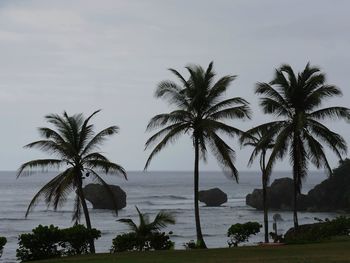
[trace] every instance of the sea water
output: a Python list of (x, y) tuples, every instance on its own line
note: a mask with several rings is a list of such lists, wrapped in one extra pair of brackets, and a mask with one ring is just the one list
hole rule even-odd
[[(112, 211), (92, 209), (89, 203), (90, 215), (93, 227), (102, 231), (102, 237), (96, 241), (96, 252), (108, 252), (111, 247), (112, 239), (117, 235), (128, 231), (127, 226), (117, 221), (121, 218), (131, 218), (138, 221), (135, 205), (144, 213), (148, 213), (152, 220), (161, 209), (176, 215), (176, 224), (168, 226), (164, 231), (172, 231), (171, 239), (175, 242), (176, 249), (184, 249), (183, 243), (196, 239), (193, 203), (193, 172), (156, 172), (129, 172), (127, 181), (120, 177), (112, 176), (103, 176), (108, 183), (119, 185), (127, 193), (127, 206), (119, 212), (118, 218)], [(27, 233), (40, 224), (45, 225), (53, 224), (60, 227), (72, 227), (72, 213), (74, 192), (68, 199), (65, 205), (55, 212), (51, 208), (47, 208), (44, 202), (40, 202), (32, 212), (25, 218), (26, 209), (32, 198), (38, 190), (54, 176), (54, 172), (44, 173), (16, 179), (16, 172), (0, 172), (0, 236), (5, 236), (8, 241), (6, 245), (0, 262), (16, 262), (16, 250), (18, 246), (18, 236), (22, 233)], [(226, 176), (221, 172), (200, 172), (200, 190), (218, 187), (228, 195), (228, 202), (219, 207), (207, 207), (201, 203), (200, 211), (202, 230), (208, 247), (227, 247), (227, 230), (232, 224), (253, 221), (263, 222), (263, 213), (245, 205), (245, 196), (255, 188), (261, 188), (261, 176), (259, 172), (240, 172), (239, 185), (233, 179)], [(300, 224), (314, 222), (315, 217), (323, 219), (336, 217), (336, 213), (321, 213), (299, 212), (299, 218)], [(311, 172), (303, 187), (303, 193), (307, 191), (327, 177), (323, 172)], [(284, 220), (277, 225), (281, 234), (293, 226), (292, 212), (279, 212)], [(291, 177), (291, 172), (275, 172), (272, 177), (272, 182), (275, 178), (286, 177)], [(257, 235), (253, 237), (250, 242), (255, 243), (263, 240), (263, 231)], [(272, 229), (272, 216), (277, 211), (270, 211), (270, 229)], [(87, 177), (84, 183), (91, 183)], [(85, 223), (83, 215), (80, 222)]]

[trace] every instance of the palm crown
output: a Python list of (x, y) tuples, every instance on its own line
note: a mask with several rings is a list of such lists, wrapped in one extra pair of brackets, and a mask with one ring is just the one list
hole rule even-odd
[(100, 111), (96, 111), (85, 120), (82, 114), (77, 114), (69, 117), (65, 111), (63, 116), (52, 114), (45, 117), (47, 121), (55, 127), (55, 129), (45, 127), (39, 128), (40, 135), (44, 137), (42, 140), (36, 141), (25, 146), (27, 148), (37, 148), (53, 155), (57, 158), (51, 159), (43, 159), (33, 160), (22, 164), (18, 171), (18, 177), (28, 175), (39, 170), (46, 170), (50, 168), (56, 168), (65, 167), (64, 171), (55, 176), (52, 180), (39, 190), (32, 200), (27, 210), (26, 215), (32, 210), (41, 197), (44, 197), (48, 207), (52, 206), (55, 210), (64, 203), (71, 192), (76, 189), (77, 191), (73, 216), (73, 220), (79, 221), (81, 214), (81, 204), (85, 201), (81, 192), (82, 181), (84, 172), (87, 176), (91, 175), (93, 179), (106, 186), (106, 191), (111, 192), (106, 182), (100, 177), (99, 172), (110, 174), (121, 175), (126, 178), (126, 172), (121, 166), (112, 162), (98, 151), (100, 146), (106, 138), (115, 134), (119, 131), (117, 126), (111, 126), (97, 133), (94, 132), (94, 125), (90, 123), (91, 118)]
[(234, 165), (234, 159), (235, 153), (233, 149), (220, 138), (219, 134), (222, 133), (231, 136), (240, 135), (243, 133), (241, 130), (226, 124), (221, 121), (234, 118), (245, 119), (250, 118), (250, 110), (247, 101), (242, 98), (238, 97), (222, 100), (222, 97), (227, 90), (230, 84), (235, 78), (235, 76), (224, 76), (214, 83), (213, 63), (211, 63), (205, 72), (201, 66), (190, 66), (186, 67), (190, 75), (189, 79), (186, 80), (179, 72), (174, 69), (169, 69), (180, 80), (180, 85), (172, 81), (164, 81), (159, 84), (155, 93), (155, 97), (167, 99), (170, 104), (176, 107), (174, 111), (167, 113), (157, 115), (151, 119), (146, 129), (149, 130), (165, 126), (146, 141), (146, 149), (158, 141), (149, 157), (144, 168), (147, 168), (155, 155), (171, 142), (175, 141), (181, 134), (190, 133), (194, 145), (198, 143), (202, 158), (206, 159), (207, 144), (224, 168), (228, 168), (234, 178), (238, 179), (238, 173)]
[(346, 153), (347, 149), (346, 143), (340, 135), (327, 128), (321, 121), (328, 119), (343, 118), (350, 119), (350, 112), (348, 108), (342, 107), (330, 107), (322, 108), (322, 103), (328, 98), (342, 95), (341, 91), (335, 86), (325, 84), (325, 76), (318, 67), (311, 67), (308, 63), (304, 70), (296, 76), (289, 65), (284, 65), (275, 71), (275, 78), (269, 83), (258, 83), (255, 93), (263, 95), (261, 99), (260, 103), (265, 113), (272, 114), (281, 119), (261, 126), (260, 128), (267, 125), (273, 128), (270, 130), (277, 134), (275, 145), (266, 169), (270, 170), (274, 162), (279, 158), (283, 158), (288, 151), (290, 145), (290, 159), (293, 166), (295, 180), (299, 193), (302, 181), (306, 174), (309, 161), (314, 164), (317, 168), (324, 167), (331, 173), (331, 168), (325, 154), (323, 144), (326, 145), (341, 158)]

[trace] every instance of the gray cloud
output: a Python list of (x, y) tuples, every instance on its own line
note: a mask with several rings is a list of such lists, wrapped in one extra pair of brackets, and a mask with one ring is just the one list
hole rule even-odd
[[(20, 163), (34, 157), (41, 157), (41, 153), (21, 149), (23, 145), (37, 138), (36, 127), (44, 125), (43, 116), (48, 113), (66, 110), (72, 113), (83, 112), (87, 114), (98, 108), (104, 109), (96, 121), (97, 127), (102, 128), (107, 125), (116, 124), (121, 127), (121, 133), (105, 145), (105, 150), (112, 159), (124, 165), (127, 169), (136, 170), (142, 169), (148, 153), (143, 151), (143, 145), (149, 134), (145, 134), (145, 126), (152, 115), (168, 110), (166, 103), (153, 99), (153, 91), (159, 81), (172, 77), (166, 68), (173, 67), (185, 72), (183, 68), (188, 62), (205, 66), (213, 59), (218, 75), (239, 74), (227, 96), (242, 96), (251, 101), (255, 116), (251, 122), (235, 123), (242, 128), (248, 128), (270, 118), (261, 114), (253, 90), (256, 81), (270, 81), (275, 67), (287, 62), (297, 69), (302, 69), (308, 61), (321, 66), (328, 74), (329, 81), (341, 87), (345, 93), (343, 97), (329, 103), (347, 105), (350, 98), (350, 94), (347, 89), (350, 79), (347, 71), (350, 67), (349, 52), (349, 20), (347, 12), (350, 6), (349, 1), (280, 1), (276, 0), (226, 1), (117, 1), (113, 0), (91, 1), (84, 0), (70, 1), (13, 1), (0, 1), (0, 104), (1, 110), (0, 169), (16, 169)], [(157, 157), (150, 168), (159, 170), (192, 169), (192, 154), (190, 141), (186, 137)], [(251, 150), (239, 148), (235, 140), (233, 145), (237, 151), (237, 167), (246, 171), (246, 162)], [(331, 126), (345, 136), (350, 132), (347, 124), (339, 123)], [(204, 169), (218, 169), (214, 160), (210, 159)], [(287, 161), (278, 165), (278, 169), (289, 169)], [(336, 165), (336, 158), (332, 157), (332, 165)]]

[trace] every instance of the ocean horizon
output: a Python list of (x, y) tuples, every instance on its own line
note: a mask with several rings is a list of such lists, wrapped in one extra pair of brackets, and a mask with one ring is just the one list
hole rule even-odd
[[(92, 226), (102, 231), (102, 237), (96, 241), (96, 252), (109, 252), (113, 239), (116, 235), (129, 231), (125, 225), (116, 221), (121, 218), (130, 218), (138, 220), (135, 206), (152, 218), (161, 210), (173, 213), (176, 217), (176, 224), (166, 227), (165, 232), (173, 231), (171, 238), (175, 243), (175, 249), (184, 249), (183, 243), (196, 239), (195, 230), (193, 204), (193, 171), (128, 171), (128, 182), (120, 177), (107, 175), (103, 177), (108, 183), (118, 185), (127, 193), (127, 206), (119, 211), (118, 218), (112, 211), (93, 209), (89, 202)], [(73, 223), (71, 222), (74, 192), (69, 196), (67, 203), (56, 212), (51, 208), (47, 208), (44, 202), (40, 202), (26, 220), (25, 213), (28, 205), (35, 193), (57, 173), (53, 172), (41, 173), (16, 179), (16, 171), (0, 171), (1, 182), (0, 187), (0, 233), (8, 239), (1, 262), (16, 262), (16, 250), (18, 246), (18, 236), (23, 233), (27, 233), (40, 224), (45, 225), (51, 224), (61, 227), (70, 227)], [(214, 248), (219, 247), (227, 247), (227, 230), (232, 224), (253, 221), (263, 222), (263, 213), (245, 204), (245, 196), (256, 188), (261, 188), (261, 177), (258, 171), (241, 171), (239, 184), (219, 171), (201, 171), (200, 176), (200, 190), (204, 190), (217, 187), (224, 191), (228, 196), (228, 202), (219, 207), (206, 207), (204, 203), (200, 203), (200, 211), (203, 234), (208, 247)], [(302, 192), (306, 193), (328, 176), (322, 171), (312, 171), (304, 183)], [(270, 226), (272, 230), (272, 214), (277, 213), (282, 215), (283, 220), (278, 226), (278, 230), (283, 233), (293, 226), (292, 212), (270, 211)], [(323, 219), (336, 217), (336, 213), (323, 213), (299, 212), (300, 224), (314, 222), (315, 217)], [(291, 177), (291, 171), (275, 171), (270, 179), (272, 183), (275, 178)], [(259, 242), (263, 240), (263, 228), (261, 232), (250, 240), (250, 244)], [(84, 184), (93, 183), (86, 178)], [(83, 216), (80, 223), (86, 223)]]

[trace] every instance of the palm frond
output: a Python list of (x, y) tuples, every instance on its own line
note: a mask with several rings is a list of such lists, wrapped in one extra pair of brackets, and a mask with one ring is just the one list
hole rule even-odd
[(238, 183), (238, 172), (235, 166), (234, 165), (235, 155), (235, 151), (222, 140), (215, 132), (211, 133), (209, 138), (208, 138), (210, 143), (211, 149), (218, 162), (221, 164), (222, 168), (224, 171), (228, 171), (231, 177), (234, 178)]
[(169, 113), (161, 114), (159, 114), (153, 117), (152, 118), (149, 122), (147, 126), (146, 131), (149, 131), (155, 128), (156, 128), (171, 124), (177, 124), (185, 122), (189, 122), (193, 117), (193, 116), (190, 112), (183, 110), (177, 110)]
[[(158, 153), (171, 142), (174, 142), (178, 137), (181, 133), (185, 133), (186, 129), (188, 129), (188, 125), (187, 124), (183, 124), (181, 125), (176, 127), (169, 131), (164, 137), (157, 145), (152, 151), (147, 160), (145, 165), (144, 170), (148, 170), (147, 169), (151, 161), (157, 153)], [(151, 143), (149, 142), (147, 143), (145, 147), (147, 148), (147, 146)]]
[(50, 168), (54, 168), (58, 169), (62, 165), (63, 161), (59, 159), (39, 159), (37, 160), (33, 160), (25, 163), (21, 165), (17, 172), (17, 177), (30, 175), (34, 173), (36, 173), (39, 171), (36, 169), (40, 169), (41, 173), (46, 171)]
[(112, 162), (99, 159), (90, 159), (84, 161), (85, 166), (93, 170), (97, 170), (105, 173), (106, 174), (116, 175), (120, 175), (127, 179), (127, 175), (126, 172), (123, 167), (115, 163), (112, 163)]
[(109, 127), (104, 129), (98, 133), (90, 140), (82, 151), (81, 153), (82, 155), (87, 154), (92, 151), (99, 148), (99, 147), (107, 138), (108, 137), (118, 133), (119, 132), (119, 128), (116, 126), (111, 126)]
[(162, 211), (156, 215), (156, 216), (154, 220), (151, 224), (151, 228), (156, 229), (154, 230), (159, 230), (166, 227), (167, 225), (171, 224), (175, 224), (175, 218), (173, 214)]

